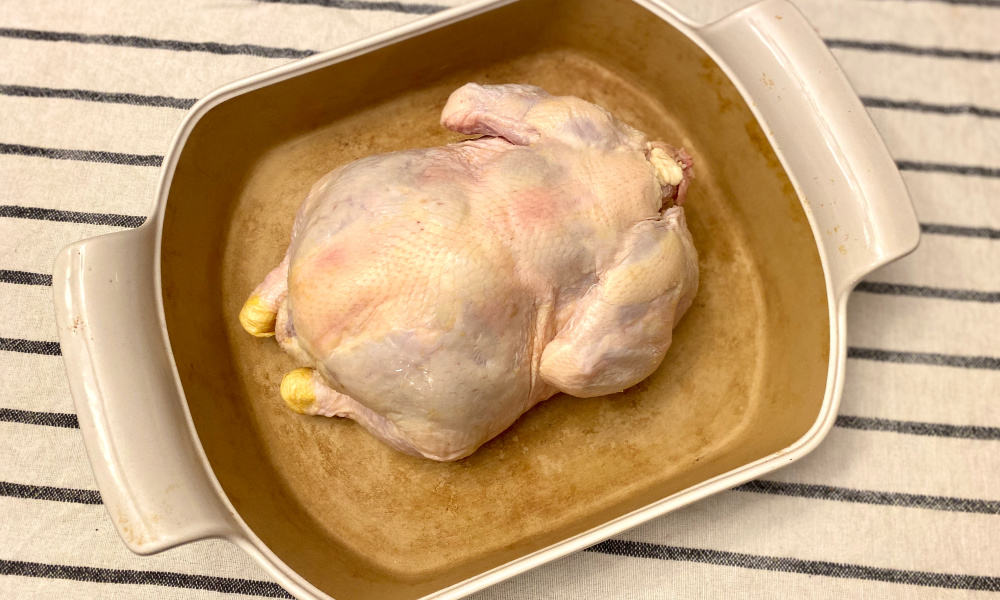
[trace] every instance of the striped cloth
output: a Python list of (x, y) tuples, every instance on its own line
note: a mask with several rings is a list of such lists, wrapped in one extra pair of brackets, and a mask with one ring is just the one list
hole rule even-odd
[[(476, 595), (478, 599), (517, 598), (887, 597), (928, 598), (972, 597), (1000, 590), (1000, 1), (989, 0), (802, 0), (800, 6), (826, 40), (858, 91), (903, 172), (922, 224), (924, 239), (915, 254), (872, 275), (851, 298), (849, 313), (850, 357), (841, 414), (824, 445), (802, 461), (760, 480), (704, 501)], [(223, 542), (205, 541), (149, 557), (134, 556), (119, 542), (94, 486), (59, 355), (51, 298), (51, 267), (58, 249), (72, 241), (140, 224), (149, 212), (162, 156), (187, 107), (219, 84), (396, 26), (462, 1), (252, 0), (120, 0), (23, 2), (0, 0), (0, 467), (0, 598), (151, 598), (288, 597), (245, 554)], [(697, 19), (718, 17), (745, 0), (678, 3)]]

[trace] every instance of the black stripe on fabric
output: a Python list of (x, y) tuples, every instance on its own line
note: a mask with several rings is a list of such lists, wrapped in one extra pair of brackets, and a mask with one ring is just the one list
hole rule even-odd
[(839, 415), (835, 422), (835, 426), (844, 428), (868, 431), (881, 431), (905, 434), (940, 437), (946, 437), (981, 440), (1000, 440), (1000, 427), (993, 427), (969, 425), (955, 425), (940, 423), (933, 423), (895, 420), (847, 415)]
[(35, 354), (57, 356), (61, 355), (61, 350), (58, 342), (48, 341), (42, 341), (0, 337), (0, 351), (7, 351), (31, 354)]
[(885, 568), (854, 564), (740, 553), (708, 549), (671, 546), (617, 539), (610, 539), (590, 547), (586, 551), (619, 556), (702, 563), (723, 566), (851, 579), (857, 579), (942, 588), (993, 591), (1000, 591), (1000, 577), (955, 574)]
[(938, 172), (951, 174), (988, 177), (1000, 177), (1000, 168), (971, 165), (963, 165), (943, 163), (933, 163), (917, 161), (901, 160), (897, 160), (896, 163), (899, 169), (905, 171)]
[(983, 61), (993, 61), (1000, 60), (1000, 53), (972, 50), (934, 47), (914, 46), (892, 42), (886, 42), (829, 38), (824, 40), (828, 47), (833, 48), (862, 50), (874, 52), (886, 52), (943, 58)]
[(964, 290), (879, 282), (862, 281), (856, 286), (855, 291), (878, 294), (899, 295), (904, 295), (917, 297), (932, 298), (990, 303), (1000, 302), (1000, 292), (987, 292), (972, 290)]
[(229, 44), (213, 42), (191, 42), (187, 41), (107, 34), (102, 35), (10, 28), (0, 28), (0, 37), (16, 38), (37, 41), (64, 42), (104, 45), (189, 52), (203, 52), (224, 55), (248, 55), (269, 58), (301, 58), (313, 55), (317, 51), (288, 48), (273, 47), (250, 44)]
[(940, 224), (920, 223), (921, 233), (969, 237), (973, 237), (991, 239), (1000, 239), (1000, 230), (982, 227), (969, 227)]
[(47, 274), (14, 270), (4, 270), (0, 269), (0, 282), (7, 283), (25, 285), (35, 285), (50, 286), (52, 283), (52, 276)]
[(846, 502), (916, 508), (944, 511), (990, 514), (1000, 514), (1000, 501), (879, 491), (848, 488), (814, 484), (790, 483), (766, 480), (755, 480), (734, 488), (735, 491), (788, 496)]
[(951, 115), (971, 115), (990, 118), (1000, 118), (1000, 110), (976, 106), (968, 104), (952, 105), (945, 105), (925, 103), (913, 100), (901, 101), (883, 98), (861, 96), (861, 100), (866, 107), (874, 108), (904, 110)]
[(25, 424), (67, 428), (79, 428), (79, 424), (77, 416), (72, 413), (40, 412), (6, 408), (0, 408), (0, 421), (7, 422), (13, 422)]
[(0, 481), (0, 496), (12, 497), (37, 500), (44, 500), (95, 505), (103, 503), (98, 491), (94, 490), (29, 485)]
[(164, 107), (182, 109), (187, 109), (195, 104), (197, 99), (168, 97), (168, 96), (105, 92), (89, 90), (10, 85), (0, 85), (0, 95), (35, 98), (56, 98), (95, 102), (113, 103), (137, 106)]
[(277, 598), (293, 598), (290, 594), (274, 582), (236, 578), (200, 575), (171, 572), (105, 568), (50, 564), (12, 560), (0, 560), (0, 575), (61, 579), (84, 582), (119, 584), (148, 585), (212, 591), (225, 594)]
[(307, 5), (312, 5), (349, 10), (386, 11), (410, 14), (422, 14), (427, 15), (436, 13), (449, 7), (441, 5), (416, 3), (404, 3), (392, 1), (380, 2), (357, 0), (257, 0), (261, 2)]
[(103, 151), (49, 148), (15, 144), (0, 143), (0, 154), (21, 155), (53, 159), (118, 164), (133, 166), (160, 166), (164, 157), (158, 155), (143, 155)]
[(134, 228), (143, 224), (147, 220), (145, 216), (125, 215), (110, 213), (96, 213), (69, 211), (52, 209), (6, 205), (0, 205), (0, 217), (79, 223)]
[(913, 352), (895, 351), (880, 349), (857, 347), (848, 347), (847, 352), (847, 358), (909, 364), (921, 364), (937, 366), (946, 366), (975, 369), (1000, 370), (1000, 358), (987, 356), (976, 356)]

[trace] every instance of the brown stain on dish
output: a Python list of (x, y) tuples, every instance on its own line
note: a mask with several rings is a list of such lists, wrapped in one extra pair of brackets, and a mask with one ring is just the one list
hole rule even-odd
[(120, 514), (115, 517), (115, 521), (118, 530), (126, 541), (131, 545), (142, 547), (147, 543), (146, 533), (146, 528), (140, 524), (135, 524), (125, 514)]
[[(183, 152), (171, 189), (164, 226), (162, 268), (167, 326), (191, 413), (215, 473), (240, 515), (280, 559), (334, 597), (414, 598), (560, 540), (782, 448), (809, 430), (826, 387), (828, 324), (822, 273), (812, 236), (788, 178), (742, 98), (713, 62), (690, 42), (631, 2), (525, 0), (458, 24), (238, 97), (212, 110), (197, 126)], [(286, 408), (278, 393), (283, 374), (297, 366), (274, 342), (247, 336), (235, 318), (250, 291), (281, 258), (288, 242), (295, 210), (314, 181), (337, 165), (375, 153), (460, 140), (437, 124), (448, 93), (470, 80), (485, 82), (528, 82), (599, 103), (654, 138), (685, 145), (696, 159), (696, 177), (688, 201), (688, 221), (699, 252), (702, 285), (691, 309), (679, 325), (664, 365), (648, 379), (622, 394), (586, 400), (559, 395), (529, 411), (507, 431), (465, 460), (441, 464), (396, 453), (349, 421), (297, 415)], [(482, 42), (482, 31), (518, 32)]]
[(704, 56), (699, 59), (700, 69), (698, 76), (700, 82), (707, 90), (712, 90), (716, 104), (715, 109), (718, 113), (725, 113), (731, 110), (737, 110), (738, 105), (726, 88), (729, 83), (725, 75), (711, 58), (707, 56)]

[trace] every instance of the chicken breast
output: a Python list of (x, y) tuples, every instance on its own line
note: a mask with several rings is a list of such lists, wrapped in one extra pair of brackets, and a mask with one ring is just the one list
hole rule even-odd
[(672, 330), (691, 303), (698, 285), (697, 257), (681, 206), (691, 177), (691, 160), (683, 150), (653, 141), (599, 107), (575, 97), (557, 97), (528, 85), (478, 85), (470, 83), (453, 92), (440, 118), (444, 127), (479, 138), (439, 147), (409, 150), (364, 158), (338, 168), (314, 184), (297, 215), (286, 257), (251, 294), (239, 317), (246, 331), (258, 336), (271, 336), (304, 367), (285, 375), (280, 393), (292, 409), (307, 414), (352, 418), (397, 450), (441, 461), (461, 459), (511, 425), (523, 412), (560, 391), (583, 398), (619, 392), (648, 376), (660, 365), (671, 343)]

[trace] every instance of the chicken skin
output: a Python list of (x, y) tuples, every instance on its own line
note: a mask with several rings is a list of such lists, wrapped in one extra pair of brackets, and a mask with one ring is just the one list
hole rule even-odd
[(314, 185), (298, 211), (286, 257), (250, 295), (239, 318), (252, 335), (271, 336), (303, 367), (286, 374), (280, 392), (289, 407), (304, 414), (349, 417), (399, 451), (442, 461), (462, 459), (512, 424), (527, 409), (559, 392), (583, 398), (620, 392), (650, 375), (661, 363), (672, 341), (672, 330), (693, 301), (698, 283), (697, 257), (681, 205), (691, 178), (691, 160), (683, 150), (653, 141), (596, 105), (574, 97), (558, 97), (528, 85), (468, 85), (452, 93), (440, 117), (443, 127), (478, 138), (444, 146), (402, 151), (363, 158), (333, 170)]

